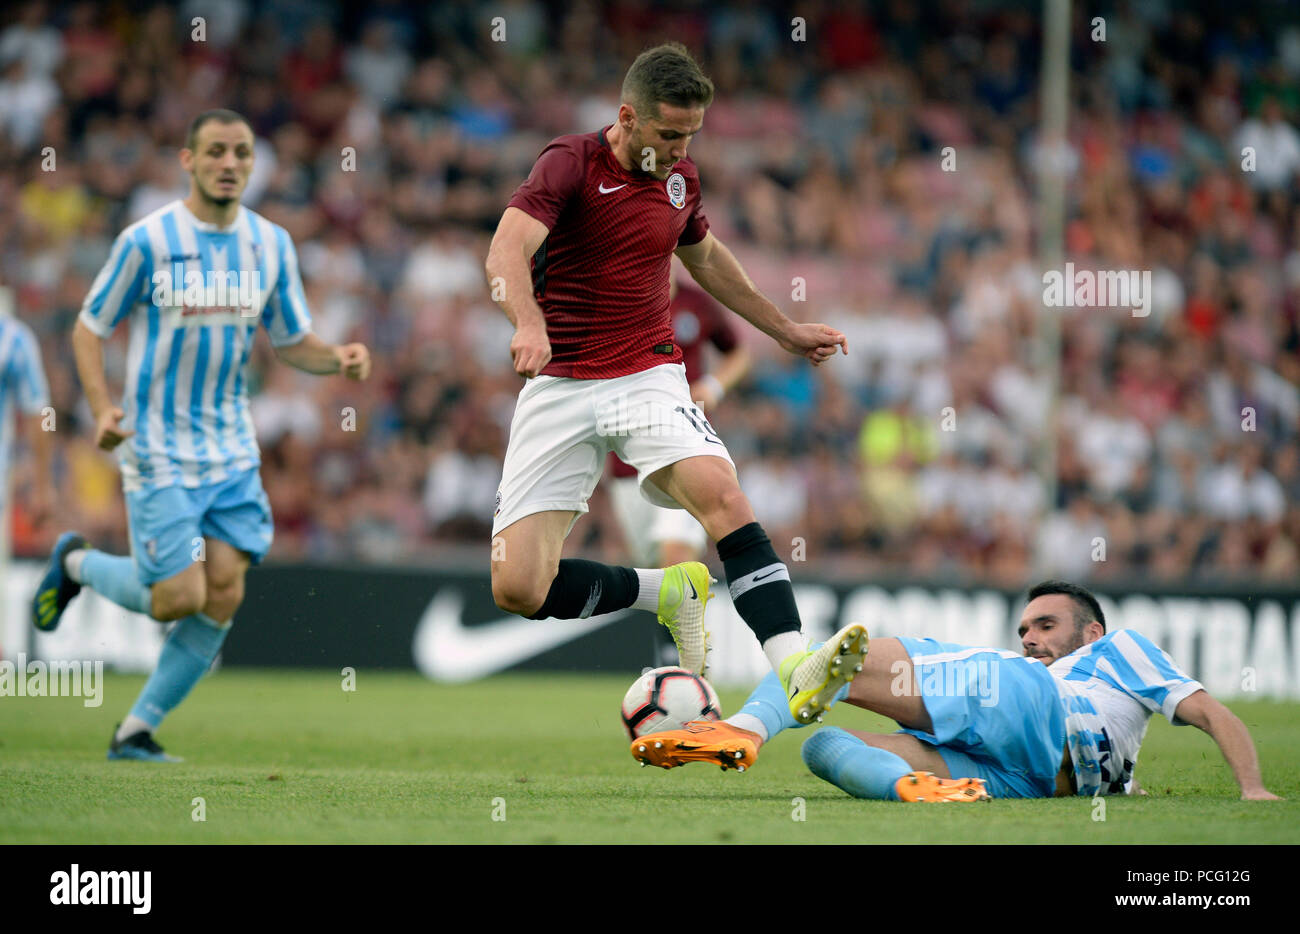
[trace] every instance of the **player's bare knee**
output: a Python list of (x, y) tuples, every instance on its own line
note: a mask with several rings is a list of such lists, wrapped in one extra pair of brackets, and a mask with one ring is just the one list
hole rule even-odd
[(737, 483), (732, 482), (719, 491), (705, 509), (701, 522), (715, 539), (756, 520), (752, 508), (747, 498)]
[(753, 511), (748, 499), (738, 484), (734, 482), (723, 491), (721, 497), (721, 506), (727, 516), (743, 524), (752, 521), (754, 517)]
[(196, 584), (180, 587), (163, 587), (155, 584), (151, 597), (151, 616), (158, 621), (165, 622), (174, 621), (201, 612), (206, 602), (206, 589), (200, 579)]
[(545, 599), (545, 594), (538, 596), (535, 592), (526, 590), (498, 592), (494, 590), (494, 596), (497, 607), (506, 612), (525, 617), (531, 617), (539, 610)]
[(244, 596), (244, 585), (241, 577), (218, 584), (209, 581), (207, 599), (202, 612), (209, 617), (219, 622), (224, 622), (232, 616), (241, 604)]
[(518, 580), (494, 573), (492, 579), (492, 591), (495, 603), (503, 611), (526, 617), (535, 614), (545, 601), (550, 585), (539, 589), (534, 582)]

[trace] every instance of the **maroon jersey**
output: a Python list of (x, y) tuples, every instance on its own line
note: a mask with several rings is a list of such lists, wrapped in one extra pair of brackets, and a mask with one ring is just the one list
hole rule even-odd
[[(692, 384), (704, 375), (703, 358), (705, 345), (710, 343), (725, 355), (738, 345), (738, 335), (731, 322), (729, 313), (706, 292), (698, 287), (683, 285), (679, 283), (677, 294), (671, 303), (670, 312), (675, 341), (682, 353), (688, 383)], [(607, 467), (615, 477), (634, 477), (638, 472), (611, 453), (608, 457)]]
[(544, 314), (553, 357), (541, 374), (584, 379), (615, 378), (683, 359), (674, 341), (668, 310), (670, 259), (677, 246), (699, 243), (710, 227), (702, 211), (697, 168), (688, 157), (676, 163), (667, 181), (623, 170), (605, 139), (606, 128), (597, 133), (563, 136), (552, 141), (542, 152), (529, 175), (508, 202), (546, 225), (550, 233), (532, 259), (533, 292)]

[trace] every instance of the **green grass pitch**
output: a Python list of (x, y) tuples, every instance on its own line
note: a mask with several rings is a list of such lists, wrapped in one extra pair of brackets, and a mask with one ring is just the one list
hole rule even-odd
[[(187, 761), (172, 766), (104, 760), (108, 736), (143, 684), (142, 677), (106, 676), (102, 707), (85, 708), (81, 698), (0, 697), (0, 843), (493, 842), (764, 843), (843, 842), (882, 843), (1300, 843), (1300, 705), (1265, 702), (1231, 704), (1251, 729), (1260, 752), (1266, 783), (1284, 802), (1240, 802), (1228, 768), (1208, 735), (1153, 718), (1137, 772), (1151, 797), (1106, 800), (1104, 821), (1087, 799), (997, 801), (972, 806), (931, 806), (855, 800), (808, 774), (798, 758), (804, 731), (785, 733), (764, 750), (755, 769), (743, 774), (698, 764), (667, 772), (640, 767), (630, 758), (617, 715), (627, 676), (507, 675), (464, 686), (434, 685), (410, 673), (357, 672), (355, 692), (345, 692), (336, 673), (223, 670), (207, 678), (160, 730), (159, 741)], [(866, 729), (888, 729), (883, 719), (844, 704), (826, 722)], [(736, 710), (744, 695), (727, 691), (723, 709)], [(194, 821), (200, 797), (207, 820)]]

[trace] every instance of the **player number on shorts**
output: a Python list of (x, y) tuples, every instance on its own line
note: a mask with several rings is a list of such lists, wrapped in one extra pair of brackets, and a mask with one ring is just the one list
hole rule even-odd
[(693, 407), (689, 408), (682, 406), (678, 406), (675, 410), (683, 415), (687, 420), (696, 430), (711, 436), (720, 441), (720, 438), (700, 409)]

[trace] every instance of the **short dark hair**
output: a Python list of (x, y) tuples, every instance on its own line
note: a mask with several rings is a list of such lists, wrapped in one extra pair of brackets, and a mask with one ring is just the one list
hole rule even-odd
[(246, 118), (237, 112), (227, 109), (212, 109), (203, 112), (196, 116), (191, 123), (186, 135), (185, 148), (192, 150), (196, 147), (198, 132), (207, 122), (217, 122), (221, 124), (243, 123), (251, 128)]
[(1028, 601), (1047, 595), (1062, 594), (1071, 598), (1075, 605), (1073, 617), (1077, 631), (1081, 631), (1089, 622), (1095, 621), (1101, 624), (1104, 633), (1106, 629), (1106, 623), (1101, 606), (1093, 594), (1081, 586), (1060, 580), (1049, 580), (1040, 583), (1031, 588), (1028, 593)]
[(636, 58), (626, 74), (621, 91), (621, 101), (630, 104), (641, 117), (659, 118), (659, 104), (664, 103), (679, 107), (708, 107), (712, 102), (714, 91), (713, 83), (704, 74), (685, 46), (679, 42), (669, 42), (644, 51)]

